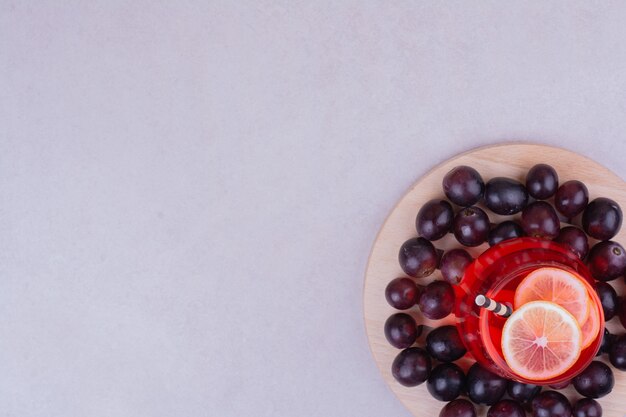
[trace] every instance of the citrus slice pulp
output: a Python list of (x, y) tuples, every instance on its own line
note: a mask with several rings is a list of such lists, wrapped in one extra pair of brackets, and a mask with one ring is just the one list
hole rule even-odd
[(503, 328), (502, 341), (502, 348), (505, 361), (514, 373), (526, 379), (539, 381), (546, 380), (562, 375), (576, 363), (582, 350), (582, 333), (579, 325), (575, 317), (562, 307), (554, 303), (545, 301), (534, 301), (525, 304), (515, 311), (507, 320)]
[(551, 267), (546, 267), (537, 269), (530, 273), (521, 281), (516, 290), (514, 298), (514, 304), (515, 308), (519, 308), (525, 304), (532, 301), (547, 301), (555, 303), (564, 308), (573, 315), (581, 326), (585, 323), (589, 314), (590, 308), (589, 298), (587, 290), (581, 278), (574, 274), (565, 270)]
[[(585, 323), (581, 326), (582, 336), (582, 347), (583, 349), (587, 347), (597, 338), (600, 328), (600, 317), (598, 312), (596, 308), (591, 307), (589, 315)], [(588, 302), (590, 306), (594, 304), (591, 298), (589, 298)]]

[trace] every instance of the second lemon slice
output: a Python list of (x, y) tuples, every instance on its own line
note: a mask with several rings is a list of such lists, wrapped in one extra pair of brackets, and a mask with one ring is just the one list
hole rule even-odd
[(590, 310), (588, 293), (586, 287), (578, 276), (573, 273), (561, 269), (549, 267), (543, 267), (535, 270), (529, 274), (521, 281), (516, 290), (514, 297), (514, 305), (516, 309), (531, 301), (547, 301), (555, 303), (564, 308), (573, 315), (581, 326), (586, 322)]

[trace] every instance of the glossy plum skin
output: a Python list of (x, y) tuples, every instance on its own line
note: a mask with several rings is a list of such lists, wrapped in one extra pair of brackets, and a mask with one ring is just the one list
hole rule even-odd
[(622, 335), (617, 337), (613, 340), (609, 349), (609, 359), (611, 364), (617, 369), (622, 371), (626, 371), (626, 335)]
[(486, 213), (481, 209), (474, 206), (461, 209), (454, 218), (453, 229), (454, 234), (458, 242), (465, 246), (471, 247), (480, 245), (487, 240), (490, 227), (490, 222)]
[(588, 204), (583, 213), (582, 222), (583, 228), (587, 234), (599, 240), (608, 240), (615, 236), (620, 230), (622, 222), (622, 212), (620, 206), (613, 200), (601, 197), (594, 200)]
[(519, 182), (509, 178), (497, 177), (488, 181), (485, 187), (484, 201), (486, 206), (492, 211), (497, 214), (504, 215), (511, 215), (519, 212), (528, 204), (528, 193), (524, 185)]
[(582, 398), (575, 403), (573, 409), (572, 417), (602, 417), (602, 408), (600, 404), (596, 400), (589, 398)]
[(577, 392), (585, 397), (594, 398), (600, 398), (610, 393), (614, 386), (614, 378), (613, 373), (610, 367), (603, 363), (598, 361), (593, 361), (584, 371), (572, 379), (572, 383)]
[(526, 177), (526, 188), (529, 194), (536, 199), (543, 200), (550, 198), (556, 193), (558, 186), (558, 175), (555, 169), (549, 165), (545, 164), (537, 164), (530, 169)]
[(626, 328), (626, 299), (622, 297), (619, 301), (618, 309), (618, 313), (619, 320), (624, 328)]
[(470, 401), (463, 399), (457, 399), (450, 402), (444, 406), (440, 412), (439, 417), (475, 417), (477, 416), (474, 405)]
[(429, 201), (422, 206), (419, 211), (416, 218), (416, 228), (418, 235), (428, 240), (432, 241), (440, 239), (450, 231), (453, 223), (454, 213), (452, 206), (448, 201), (435, 199)]
[(562, 394), (556, 391), (544, 391), (534, 397), (531, 403), (532, 415), (534, 417), (570, 417), (572, 412), (572, 408), (567, 398)]
[(442, 257), (440, 263), (440, 271), (444, 280), (454, 285), (460, 282), (464, 274), (466, 268), (473, 260), (472, 256), (466, 251), (462, 249), (454, 249), (445, 252)]
[(426, 338), (426, 349), (432, 357), (441, 362), (452, 362), (464, 356), (467, 351), (463, 343), (456, 327), (452, 325), (437, 327), (429, 333)]
[(513, 400), (506, 399), (499, 401), (490, 407), (487, 413), (487, 417), (526, 417), (526, 413), (523, 407), (517, 402)]
[(549, 203), (542, 201), (536, 201), (525, 207), (522, 212), (522, 220), (521, 224), (524, 231), (528, 236), (550, 239), (557, 237), (560, 231), (560, 221), (554, 209)]
[(398, 257), (399, 263), (404, 272), (408, 275), (415, 278), (420, 278), (425, 277), (431, 274), (436, 270), (439, 261), (439, 257), (435, 248), (429, 240), (420, 237), (410, 239), (403, 243), (400, 249)]
[(623, 275), (626, 271), (626, 251), (619, 243), (611, 241), (604, 241), (596, 244), (590, 251), (587, 260), (587, 264), (590, 272), (598, 281), (612, 281)]
[(428, 379), (432, 366), (431, 359), (426, 351), (417, 347), (412, 347), (402, 351), (397, 355), (392, 364), (392, 375), (402, 386), (413, 387), (421, 384)]
[(468, 370), (466, 382), (467, 386), (468, 396), (474, 403), (481, 404), (492, 405), (499, 401), (507, 390), (508, 380), (492, 373), (475, 362)]
[(564, 389), (570, 385), (572, 381), (570, 380), (569, 380), (556, 384), (549, 385), (549, 387), (555, 390), (559, 390)]
[(448, 282), (440, 281), (433, 281), (425, 287), (418, 301), (419, 308), (424, 316), (432, 320), (436, 320), (441, 319), (449, 315), (454, 307), (455, 296), (453, 287)]
[(451, 401), (457, 398), (462, 393), (465, 386), (465, 376), (461, 368), (457, 365), (453, 363), (443, 363), (436, 366), (431, 372), (427, 382), (427, 388), (430, 394), (436, 399), (440, 401)]
[(576, 180), (572, 180), (564, 183), (559, 187), (555, 195), (554, 202), (556, 210), (568, 218), (572, 218), (581, 213), (587, 206), (589, 199), (589, 195), (587, 187), (581, 182)]
[(466, 166), (457, 166), (450, 171), (444, 176), (442, 184), (444, 192), (447, 198), (455, 204), (464, 207), (471, 206), (477, 203), (483, 195), (485, 187), (484, 181), (478, 172), (473, 168)]
[(605, 327), (602, 342), (599, 350), (596, 356), (598, 356), (602, 354), (607, 354), (609, 353), (613, 343), (616, 338), (616, 336), (612, 334)]
[(391, 281), (390, 281), (385, 290), (385, 297), (389, 305), (398, 310), (407, 310), (416, 304), (420, 292), (417, 286), (413, 280), (409, 278), (397, 278)]
[(405, 349), (412, 345), (421, 333), (423, 327), (417, 326), (413, 317), (405, 313), (395, 313), (388, 317), (384, 326), (384, 331), (387, 341), (393, 346), (399, 349)]
[(587, 236), (584, 231), (574, 226), (567, 226), (562, 228), (557, 236), (552, 240), (567, 247), (581, 259), (584, 259), (589, 250), (589, 245)]
[(488, 242), (491, 247), (501, 242), (506, 240), (524, 236), (524, 231), (520, 225), (513, 221), (504, 221), (490, 230), (488, 237)]
[(515, 400), (523, 403), (531, 401), (541, 390), (541, 386), (529, 384), (522, 383), (517, 381), (509, 381), (507, 389), (507, 392), (510, 397)]
[(614, 288), (609, 284), (605, 282), (597, 282), (594, 286), (597, 294), (601, 302), (602, 307), (604, 314), (605, 321), (612, 319), (617, 313), (619, 304), (619, 300), (616, 292)]

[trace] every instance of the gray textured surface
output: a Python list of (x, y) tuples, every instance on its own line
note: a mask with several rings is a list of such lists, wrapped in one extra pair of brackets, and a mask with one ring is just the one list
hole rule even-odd
[(362, 319), (361, 283), (371, 242), (389, 210), (415, 179), (437, 163), (471, 147), (520, 138), (569, 148), (591, 157), (625, 177), (626, 88), (625, 4), (617, 2), (575, 2), (474, 3), (353, 2), (146, 2), (22, 2), (0, 1), (0, 415), (25, 417), (298, 416), (409, 416), (382, 381), (368, 350)]

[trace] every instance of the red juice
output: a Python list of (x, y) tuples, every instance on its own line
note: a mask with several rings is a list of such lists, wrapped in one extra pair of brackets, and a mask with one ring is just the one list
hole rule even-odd
[[(518, 238), (503, 242), (487, 250), (468, 267), (463, 279), (456, 289), (456, 313), (457, 327), (469, 352), (482, 365), (491, 371), (507, 378), (535, 384), (552, 385), (571, 379), (585, 368), (594, 358), (600, 346), (604, 329), (604, 319), (600, 301), (592, 287), (593, 279), (584, 264), (568, 249), (554, 242), (533, 238)], [(596, 338), (589, 347), (583, 350), (577, 362), (570, 369), (560, 376), (544, 381), (532, 381), (515, 374), (508, 366), (503, 357), (501, 345), (502, 330), (506, 319), (475, 305), (474, 300), (477, 294), (481, 294), (512, 307), (515, 290), (522, 279), (532, 271), (544, 267), (553, 267), (563, 269), (578, 276), (587, 287), (594, 308), (599, 312), (601, 319), (601, 328)]]

